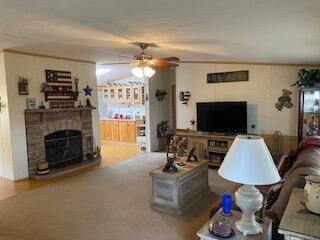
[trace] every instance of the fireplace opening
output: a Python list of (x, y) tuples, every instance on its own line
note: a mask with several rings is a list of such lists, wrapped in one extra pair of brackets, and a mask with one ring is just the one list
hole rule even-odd
[(46, 160), (49, 164), (49, 168), (57, 168), (81, 162), (83, 161), (82, 139), (82, 135), (81, 131), (73, 130), (65, 130), (61, 131), (58, 131), (45, 136), (45, 146)]

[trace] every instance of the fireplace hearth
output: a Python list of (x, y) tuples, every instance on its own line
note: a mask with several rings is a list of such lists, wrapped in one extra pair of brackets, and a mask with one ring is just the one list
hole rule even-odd
[(46, 160), (48, 163), (50, 169), (55, 168), (63, 167), (72, 164), (79, 163), (83, 161), (82, 145), (82, 136), (81, 131), (73, 130), (63, 130), (61, 131), (57, 131), (46, 136), (45, 137), (45, 146)]

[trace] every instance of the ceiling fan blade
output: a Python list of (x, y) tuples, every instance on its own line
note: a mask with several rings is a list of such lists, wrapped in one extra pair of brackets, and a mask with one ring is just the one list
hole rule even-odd
[(171, 62), (171, 61), (175, 62), (173, 61), (179, 61), (180, 59), (176, 57), (172, 56), (173, 57), (159, 58), (155, 60), (164, 61)]
[(165, 67), (163, 68), (168, 67), (175, 67), (179, 66), (178, 64), (174, 63), (172, 63), (164, 61), (155, 61), (155, 64), (154, 62), (153, 66), (158, 67)]
[(119, 62), (117, 63), (103, 63), (98, 65), (125, 65), (132, 64), (132, 62)]

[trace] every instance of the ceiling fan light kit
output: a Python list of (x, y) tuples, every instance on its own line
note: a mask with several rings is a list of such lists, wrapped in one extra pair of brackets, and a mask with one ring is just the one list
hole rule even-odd
[[(155, 73), (156, 72), (151, 66), (166, 68), (169, 67), (169, 68), (173, 68), (179, 66), (176, 62), (180, 59), (176, 57), (167, 57), (163, 58), (153, 59), (152, 55), (146, 54), (144, 51), (149, 47), (159, 47), (155, 44), (151, 43), (147, 43), (135, 42), (134, 45), (138, 45), (141, 49), (141, 53), (134, 56), (133, 60), (136, 66), (132, 69), (131, 68), (131, 73), (135, 76), (139, 78), (148, 77), (148, 78), (152, 77)], [(131, 63), (127, 63), (123, 62), (124, 63), (111, 63), (101, 64), (104, 65), (110, 65), (125, 64), (129, 64)]]
[(136, 67), (132, 69), (131, 68), (131, 73), (135, 76), (139, 78), (143, 78), (144, 74), (144, 73), (143, 69), (137, 66), (138, 67)]

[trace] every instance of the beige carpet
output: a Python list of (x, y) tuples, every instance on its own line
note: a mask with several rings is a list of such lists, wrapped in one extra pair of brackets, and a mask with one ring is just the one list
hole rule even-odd
[(196, 232), (207, 220), (209, 210), (217, 199), (217, 195), (209, 194), (184, 216), (176, 216), (158, 212), (150, 209), (151, 189), (151, 179), (148, 174), (150, 170), (164, 163), (164, 153), (152, 153), (139, 156), (117, 164), (80, 175), (46, 187), (32, 190), (0, 202), (0, 239), (21, 240), (95, 240), (176, 240), (197, 239)]

